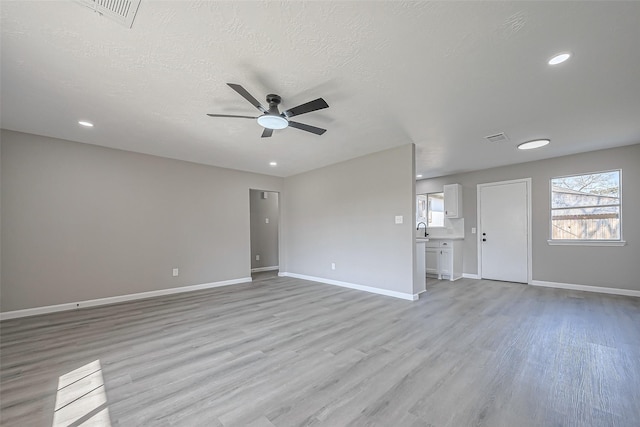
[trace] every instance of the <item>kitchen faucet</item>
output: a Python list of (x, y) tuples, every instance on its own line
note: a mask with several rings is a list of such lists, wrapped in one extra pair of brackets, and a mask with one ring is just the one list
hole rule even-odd
[(427, 227), (426, 223), (422, 222), (419, 222), (417, 225), (417, 230), (421, 229), (420, 228), (421, 223), (422, 224), (424, 225), (425, 233), (424, 237), (426, 238), (428, 235), (427, 231)]

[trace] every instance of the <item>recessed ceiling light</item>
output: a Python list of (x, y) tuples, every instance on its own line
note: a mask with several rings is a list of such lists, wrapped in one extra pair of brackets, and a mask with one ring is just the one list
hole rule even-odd
[(93, 123), (86, 121), (81, 121), (83, 120), (79, 121), (78, 120), (78, 124), (85, 127), (92, 127), (94, 126)]
[(539, 140), (534, 140), (522, 143), (517, 146), (518, 149), (522, 150), (526, 150), (539, 148), (547, 145), (551, 142), (550, 141), (549, 139), (537, 139)]
[(415, 176), (417, 177), (415, 178), (421, 178), (424, 176), (420, 174), (419, 174)]
[(277, 162), (273, 161), (268, 164), (271, 166), (277, 166)]
[(564, 62), (570, 58), (571, 54), (567, 52), (565, 52), (556, 55), (549, 60), (548, 63), (550, 65), (557, 65)]

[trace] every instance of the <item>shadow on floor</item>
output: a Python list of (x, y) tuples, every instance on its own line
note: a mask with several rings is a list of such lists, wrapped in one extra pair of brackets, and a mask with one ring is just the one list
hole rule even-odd
[(278, 277), (278, 270), (271, 270), (273, 271), (268, 271), (256, 272), (252, 273), (251, 277), (253, 282), (258, 282)]

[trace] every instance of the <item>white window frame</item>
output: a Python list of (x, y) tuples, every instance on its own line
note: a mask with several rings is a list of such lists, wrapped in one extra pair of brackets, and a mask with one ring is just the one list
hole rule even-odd
[(424, 197), (425, 211), (425, 215), (427, 215), (427, 194), (417, 194), (416, 197), (416, 209), (415, 218), (416, 228), (420, 222), (424, 222), (426, 226), (427, 222), (427, 216), (423, 217), (419, 216), (420, 208), (420, 197)]
[(445, 228), (446, 226), (444, 223), (444, 210), (442, 211), (443, 215), (443, 225), (439, 225), (435, 226), (429, 224), (428, 217), (429, 219), (429, 205), (428, 200), (430, 195), (435, 194), (443, 194), (443, 204), (444, 202), (444, 193), (441, 191), (436, 191), (434, 192), (418, 194), (416, 196), (416, 227), (420, 223), (419, 219), (423, 217), (418, 217), (419, 207), (419, 197), (421, 196), (425, 197), (425, 202), (426, 206), (425, 209), (426, 217), (424, 217), (423, 221), (429, 229), (436, 229)]
[[(549, 179), (549, 238), (546, 242), (550, 245), (564, 245), (587, 246), (623, 246), (627, 243), (623, 239), (623, 233), (622, 204), (623, 203), (622, 190), (623, 185), (622, 180), (622, 169), (612, 169), (608, 170), (598, 171), (578, 173), (568, 175), (554, 176)], [(619, 201), (619, 216), (620, 220), (619, 225), (619, 239), (553, 239), (553, 204), (553, 180), (564, 178), (589, 175), (594, 175), (604, 173), (610, 173), (617, 172), (619, 177), (618, 185)]]

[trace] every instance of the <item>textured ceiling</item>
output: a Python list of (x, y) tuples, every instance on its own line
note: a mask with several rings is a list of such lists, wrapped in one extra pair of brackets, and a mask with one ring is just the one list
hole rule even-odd
[[(72, 1), (1, 1), (1, 111), (3, 128), (248, 171), (286, 176), (410, 142), (417, 144), (417, 171), (427, 177), (478, 169), (640, 142), (640, 2), (340, 2), (158, 1), (142, 0), (130, 30)], [(281, 94), (283, 110), (321, 96), (331, 108), (296, 117), (297, 121), (329, 129), (322, 137), (291, 128), (275, 132), (271, 139), (260, 139), (262, 128), (251, 120), (207, 117), (206, 113), (255, 115), (258, 111), (225, 84), (238, 82), (262, 102), (267, 92)], [(515, 150), (517, 143), (540, 137), (552, 138), (552, 145), (529, 153)], [(574, 54), (571, 60), (555, 68), (545, 63), (555, 53), (567, 50)], [(489, 144), (483, 137), (504, 131), (511, 140)], [(80, 118), (95, 122), (93, 130), (77, 126)]]

